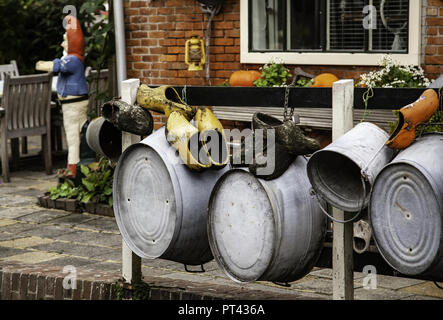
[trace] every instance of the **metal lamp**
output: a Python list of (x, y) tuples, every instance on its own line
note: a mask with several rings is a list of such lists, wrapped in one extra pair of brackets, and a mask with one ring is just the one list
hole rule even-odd
[(205, 52), (203, 40), (199, 39), (197, 36), (193, 36), (185, 42), (185, 62), (188, 66), (188, 71), (199, 71), (203, 70), (203, 66), (205, 63)]

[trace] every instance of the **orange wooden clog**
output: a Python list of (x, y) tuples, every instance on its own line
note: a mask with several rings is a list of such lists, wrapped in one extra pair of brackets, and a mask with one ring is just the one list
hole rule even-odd
[(415, 131), (416, 127), (420, 124), (428, 121), (438, 109), (439, 99), (437, 93), (432, 89), (427, 89), (415, 102), (404, 107), (399, 110), (399, 120), (396, 128), (386, 143), (387, 146), (393, 149), (405, 149), (413, 142), (416, 136)]

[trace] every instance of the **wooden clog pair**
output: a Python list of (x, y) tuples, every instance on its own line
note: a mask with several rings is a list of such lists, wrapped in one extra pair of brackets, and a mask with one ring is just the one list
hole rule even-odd
[(184, 114), (178, 111), (173, 111), (168, 117), (165, 130), (166, 137), (168, 141), (173, 147), (179, 151), (179, 155), (182, 160), (191, 170), (200, 171), (204, 169), (213, 168), (219, 169), (224, 167), (229, 161), (228, 147), (221, 123), (209, 109), (198, 109), (195, 116), (195, 126), (188, 120)]

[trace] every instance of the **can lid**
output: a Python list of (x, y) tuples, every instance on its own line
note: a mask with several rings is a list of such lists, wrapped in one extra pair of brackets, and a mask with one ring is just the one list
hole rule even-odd
[(385, 167), (378, 176), (374, 185), (370, 203), (370, 216), (376, 244), (380, 252), (385, 259), (393, 268), (406, 275), (417, 275), (426, 272), (434, 263), (441, 249), (440, 244), (443, 238), (442, 231), (442, 217), (438, 199), (432, 186), (423, 173), (416, 167), (407, 163), (401, 162), (399, 163), (392, 163)]
[(173, 238), (176, 224), (176, 200), (172, 180), (166, 165), (157, 152), (149, 146), (139, 143), (129, 147), (122, 155), (114, 175), (114, 210), (117, 223), (123, 238), (131, 250), (141, 257), (151, 259), (160, 257), (168, 248)]
[(250, 173), (243, 170), (237, 169), (229, 172), (222, 177), (215, 186), (209, 205), (209, 211), (208, 232), (212, 251), (217, 262), (232, 279), (242, 281), (255, 281), (265, 272), (269, 265), (274, 252), (275, 230), (274, 214), (269, 197), (258, 179)]

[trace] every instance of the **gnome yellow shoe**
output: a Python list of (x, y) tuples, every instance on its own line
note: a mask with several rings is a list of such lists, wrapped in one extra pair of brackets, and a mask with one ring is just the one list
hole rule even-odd
[(137, 95), (137, 103), (141, 106), (149, 110), (155, 111), (164, 114), (168, 118), (173, 111), (177, 111), (185, 116), (186, 119), (191, 120), (194, 116), (196, 112), (196, 108), (192, 106), (186, 105), (182, 100), (176, 90), (171, 86), (164, 85), (156, 88), (151, 88), (144, 84), (143, 84), (138, 88)]
[(190, 123), (190, 122), (181, 112), (173, 111), (168, 117), (165, 128), (166, 139), (173, 147), (179, 151), (179, 155), (181, 159), (188, 168), (195, 171), (199, 171), (211, 167), (211, 161), (208, 157), (200, 141), (200, 135), (198, 129)]
[(195, 116), (196, 124), (199, 132), (203, 147), (207, 153), (207, 155), (215, 167), (221, 168), (225, 166), (229, 161), (228, 147), (222, 124), (220, 122), (210, 109), (207, 108), (203, 109), (198, 109)]
[(432, 89), (427, 89), (422, 94), (415, 102), (404, 107), (399, 110), (399, 116), (398, 123), (396, 128), (386, 143), (387, 146), (393, 149), (405, 149), (413, 142), (416, 136), (415, 133), (416, 127), (420, 124), (429, 121), (433, 114), (438, 110), (439, 100), (437, 93)]

